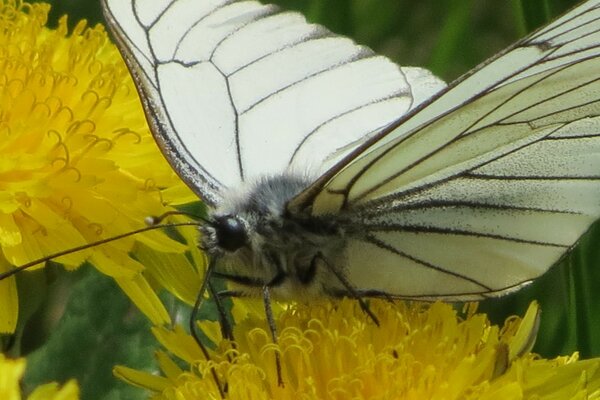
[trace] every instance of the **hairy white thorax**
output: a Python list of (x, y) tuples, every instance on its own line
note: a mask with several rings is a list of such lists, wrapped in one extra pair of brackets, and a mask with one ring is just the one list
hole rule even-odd
[(235, 288), (245, 295), (255, 295), (265, 286), (269, 286), (274, 297), (282, 299), (303, 299), (332, 294), (334, 289), (340, 290), (340, 285), (324, 263), (336, 268), (343, 268), (345, 245), (344, 231), (334, 216), (314, 217), (310, 215), (292, 215), (285, 209), (288, 202), (306, 186), (308, 178), (298, 175), (287, 174), (259, 179), (236, 190), (230, 190), (226, 202), (209, 214), (210, 223), (201, 227), (202, 245), (209, 255), (216, 258), (216, 274), (227, 278)]

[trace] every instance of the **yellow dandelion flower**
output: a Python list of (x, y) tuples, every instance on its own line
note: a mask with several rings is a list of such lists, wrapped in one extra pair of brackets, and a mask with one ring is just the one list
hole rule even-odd
[[(13, 0), (0, 0), (0, 247), (0, 273), (50, 254), (141, 228), (145, 217), (170, 210), (165, 204), (190, 202), (196, 198), (179, 180), (160, 154), (148, 129), (136, 91), (123, 62), (101, 26), (89, 28), (81, 21), (69, 34), (66, 18), (62, 18), (54, 31), (45, 27), (49, 6), (45, 4), (31, 4)], [(95, 248), (62, 256), (56, 260), (69, 268), (75, 268), (87, 260), (102, 272), (115, 278), (119, 285), (155, 324), (167, 322), (170, 318), (144, 275), (145, 267), (128, 253), (137, 245), (143, 247), (143, 252), (181, 252), (187, 248), (159, 231), (152, 231)], [(0, 332), (13, 332), (17, 319), (17, 294), (13, 278), (0, 281)]]
[[(157, 355), (162, 377), (120, 366), (115, 368), (115, 374), (131, 384), (153, 391), (152, 399), (179, 400), (203, 398), (220, 399), (218, 389), (211, 377), (211, 367), (227, 385), (227, 399), (400, 399), (413, 400), (436, 399), (585, 399), (600, 398), (600, 359), (578, 361), (576, 355), (547, 360), (529, 353), (536, 332), (538, 305), (533, 303), (523, 319), (512, 318), (501, 328), (491, 325), (485, 315), (476, 313), (473, 306), (461, 315), (448, 304), (414, 305), (374, 300), (369, 303), (380, 320), (379, 328), (367, 319), (354, 300), (346, 300), (339, 302), (325, 302), (310, 306), (292, 305), (277, 317), (278, 344), (272, 342), (263, 316), (252, 313), (235, 325), (235, 346), (222, 343), (210, 361), (203, 360), (200, 350), (192, 338), (180, 328), (172, 330), (157, 327), (153, 333), (171, 355), (161, 351)], [(275, 354), (280, 356), (282, 385), (278, 385)], [(216, 332), (214, 324), (204, 322), (200, 324), (211, 337)], [(182, 361), (188, 364), (188, 369), (181, 369)]]
[[(26, 364), (25, 359), (9, 359), (0, 353), (0, 398), (4, 400), (20, 400), (25, 397), (21, 396), (20, 381), (24, 373)], [(75, 400), (79, 398), (79, 390), (76, 382), (72, 380), (61, 387), (56, 383), (51, 383), (39, 386), (26, 398), (29, 400)]]

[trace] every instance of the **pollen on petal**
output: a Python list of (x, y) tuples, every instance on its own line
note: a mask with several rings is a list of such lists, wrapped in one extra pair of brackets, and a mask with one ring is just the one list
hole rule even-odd
[[(159, 364), (168, 378), (145, 376), (145, 383), (137, 385), (152, 391), (154, 399), (172, 399), (219, 398), (218, 385), (227, 389), (227, 399), (375, 399), (489, 399), (571, 399), (598, 398), (600, 394), (600, 359), (578, 361), (577, 355), (546, 360), (528, 352), (529, 338), (537, 332), (535, 320), (540, 308), (534, 302), (523, 319), (514, 316), (502, 327), (491, 325), (484, 314), (478, 314), (471, 305), (462, 313), (446, 304), (436, 303), (431, 305), (398, 303), (376, 300), (370, 301), (370, 308), (380, 319), (380, 327), (371, 322), (353, 300), (291, 305), (283, 308), (276, 320), (278, 335), (275, 343), (262, 315), (249, 312), (243, 320), (236, 320), (234, 331), (235, 343), (224, 341), (212, 351), (211, 360), (203, 359), (196, 343), (180, 328), (170, 331), (164, 327), (153, 331), (161, 344), (179, 362), (169, 362), (166, 353), (161, 352)], [(181, 362), (188, 363), (188, 369), (181, 368)], [(199, 327), (206, 328), (207, 322), (201, 322)]]
[[(168, 202), (180, 204), (195, 198), (169, 166), (159, 151), (147, 126), (144, 114), (133, 83), (116, 47), (110, 42), (103, 26), (90, 27), (82, 20), (69, 32), (66, 17), (61, 18), (55, 30), (45, 27), (49, 5), (16, 1), (0, 1), (0, 244), (3, 258), (10, 264), (17, 266), (63, 251), (129, 232), (144, 227), (144, 218), (150, 215), (160, 215), (172, 209)], [(148, 283), (144, 281), (155, 272), (135, 260), (136, 245), (143, 242), (150, 252), (181, 254), (195, 244), (175, 240), (163, 232), (153, 231), (64, 255), (53, 260), (72, 270), (88, 260), (102, 272), (118, 279), (121, 286), (154, 322), (167, 322), (168, 315)], [(1, 314), (0, 328), (6, 331), (14, 330), (16, 323), (11, 305), (11, 312)], [(5, 299), (14, 297), (14, 291), (4, 282), (0, 288)], [(44, 267), (43, 262), (31, 269)], [(202, 269), (193, 267), (196, 274)]]

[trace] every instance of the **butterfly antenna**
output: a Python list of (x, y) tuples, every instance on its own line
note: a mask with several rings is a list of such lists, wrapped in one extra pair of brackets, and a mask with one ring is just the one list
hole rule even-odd
[(169, 211), (162, 214), (158, 216), (149, 216), (145, 218), (145, 223), (149, 226), (160, 224), (163, 220), (170, 216), (177, 215), (182, 216), (186, 216), (194, 220), (202, 222), (206, 224), (210, 224), (210, 221), (198, 215), (182, 211), (172, 210), (174, 211)]
[(27, 269), (62, 256), (74, 253), (104, 244), (149, 231), (162, 228), (186, 226), (197, 226), (199, 225), (197, 221), (190, 222), (170, 223), (169, 224), (155, 225), (148, 226), (100, 240), (54, 253), (44, 257), (16, 267), (2, 273), (0, 273), (0, 281)]

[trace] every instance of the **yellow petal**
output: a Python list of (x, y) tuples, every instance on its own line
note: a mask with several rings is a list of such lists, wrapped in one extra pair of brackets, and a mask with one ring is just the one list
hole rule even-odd
[(26, 364), (24, 359), (8, 359), (2, 354), (0, 354), (0, 399), (7, 400), (21, 400), (19, 382), (24, 373)]
[(168, 324), (171, 322), (169, 314), (160, 300), (145, 278), (141, 274), (137, 274), (132, 279), (122, 278), (116, 278), (115, 281), (140, 310), (150, 319), (153, 324), (158, 325)]
[(70, 380), (65, 385), (61, 387), (56, 383), (49, 383), (38, 387), (28, 396), (28, 400), (79, 400), (79, 389), (77, 384), (74, 380)]
[(146, 388), (150, 390), (158, 392), (162, 391), (170, 386), (170, 383), (168, 379), (145, 372), (121, 366), (116, 366), (113, 370), (113, 374), (117, 377), (130, 384), (136, 386)]

